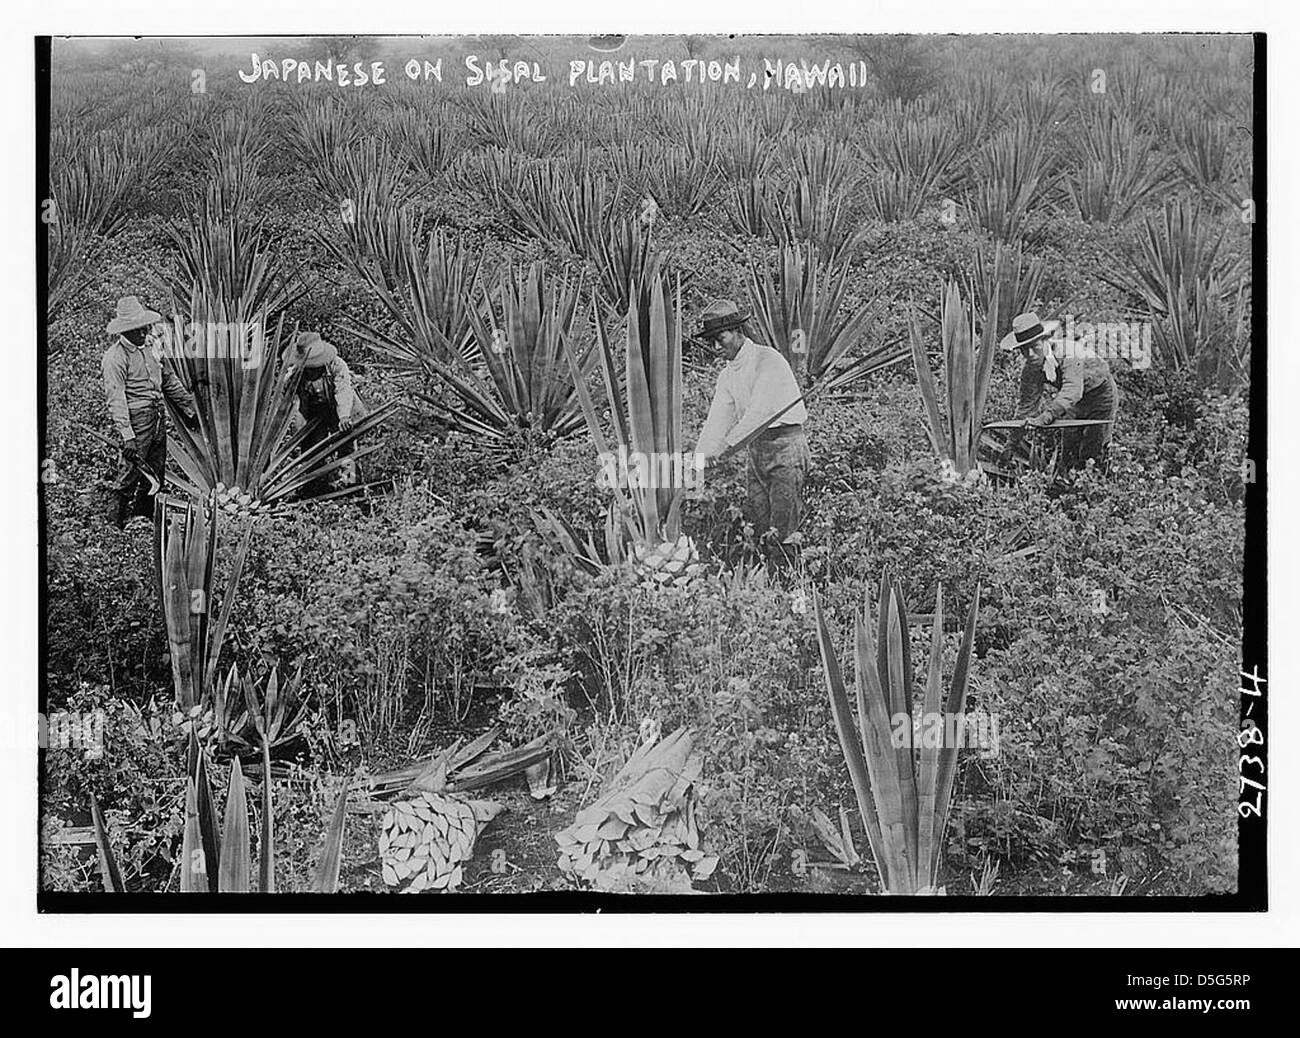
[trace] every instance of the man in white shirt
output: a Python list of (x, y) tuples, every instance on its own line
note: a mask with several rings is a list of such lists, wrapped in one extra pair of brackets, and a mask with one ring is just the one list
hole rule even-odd
[(730, 300), (716, 300), (701, 314), (700, 338), (711, 343), (728, 362), (719, 375), (715, 392), (696, 450), (710, 462), (757, 433), (749, 443), (747, 511), (759, 538), (771, 531), (780, 544), (793, 545), (803, 512), (802, 489), (811, 458), (803, 427), (807, 414), (797, 380), (780, 351), (753, 341), (748, 334), (748, 314)]

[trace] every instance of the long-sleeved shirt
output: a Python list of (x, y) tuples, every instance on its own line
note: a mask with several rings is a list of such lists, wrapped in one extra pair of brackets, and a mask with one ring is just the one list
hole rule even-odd
[(346, 362), (337, 356), (324, 366), (319, 377), (311, 380), (305, 378), (299, 383), (298, 395), (300, 412), (305, 416), (310, 411), (332, 402), (339, 418), (346, 419), (352, 415), (356, 399), (353, 388), (351, 372)]
[(194, 399), (175, 373), (163, 365), (153, 349), (146, 346), (136, 347), (122, 337), (103, 353), (102, 368), (107, 405), (113, 423), (123, 441), (133, 439), (135, 435), (130, 419), (130, 412), (161, 404), (164, 394), (186, 417), (194, 417)]
[(775, 415), (781, 414), (772, 425), (797, 425), (807, 421), (807, 413), (797, 381), (787, 361), (776, 349), (746, 340), (734, 359), (728, 362), (719, 375), (709, 412), (699, 438), (696, 450), (707, 457), (716, 457), (764, 425)]
[[(1035, 417), (1041, 412), (1053, 421), (1062, 417), (1082, 399), (1083, 395), (1106, 382), (1110, 377), (1109, 365), (1104, 359), (1097, 357), (1080, 357), (1068, 355), (1057, 362), (1055, 376), (1051, 381), (1046, 376), (1043, 361), (1027, 361), (1022, 371), (1020, 385), (1020, 397), (1017, 418)], [(1040, 405), (1045, 390), (1053, 390), (1054, 396), (1046, 406)]]

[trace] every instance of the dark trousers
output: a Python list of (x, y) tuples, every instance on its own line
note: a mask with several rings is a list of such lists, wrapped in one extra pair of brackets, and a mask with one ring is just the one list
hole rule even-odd
[(1064, 469), (1084, 468), (1088, 459), (1093, 459), (1098, 467), (1104, 466), (1117, 412), (1118, 402), (1118, 392), (1112, 376), (1100, 385), (1085, 393), (1080, 400), (1064, 417), (1079, 419), (1102, 419), (1110, 423), (1079, 430), (1065, 430), (1063, 437), (1062, 459)]
[(799, 528), (803, 514), (802, 489), (809, 469), (810, 453), (806, 436), (800, 427), (793, 427), (791, 432), (784, 432), (779, 428), (750, 443), (747, 471), (747, 498), (749, 518), (753, 523), (756, 537), (761, 537), (772, 528), (778, 541), (784, 541)]
[(145, 466), (161, 483), (165, 472), (167, 449), (166, 426), (161, 403), (130, 411), (130, 419), (138, 452), (138, 465), (131, 464), (123, 454), (110, 486), (107, 519), (120, 529), (132, 515), (152, 518), (154, 510), (154, 498), (140, 468)]
[[(340, 430), (340, 423), (337, 408), (330, 403), (304, 408), (300, 405), (303, 417), (309, 423), (318, 423), (306, 433), (300, 448), (306, 453)], [(357, 479), (355, 462), (347, 461), (322, 477), (306, 485), (303, 492), (308, 495), (323, 493), (337, 485), (349, 485)], [(351, 455), (355, 449), (355, 441), (351, 441), (340, 447), (337, 453), (341, 457)], [(328, 463), (329, 458), (323, 458), (320, 463)]]

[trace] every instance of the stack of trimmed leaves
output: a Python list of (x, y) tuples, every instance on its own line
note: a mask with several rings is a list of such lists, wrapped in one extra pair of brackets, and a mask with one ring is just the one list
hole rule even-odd
[[(605, 890), (646, 889), (668, 890), (689, 889), (692, 880), (705, 880), (714, 872), (719, 859), (703, 850), (697, 824), (695, 784), (701, 772), (701, 758), (692, 752), (692, 739), (683, 727), (661, 741), (642, 745), (613, 779), (599, 800), (578, 812), (572, 825), (555, 836), (560, 848), (559, 869), (574, 878)], [(635, 877), (636, 887), (628, 885)]]
[(404, 893), (416, 893), (426, 890), (454, 891), (461, 883), (463, 863), (471, 859), (475, 842), (483, 827), (502, 810), (502, 805), (488, 801), (463, 801), (454, 797), (425, 792), (411, 799), (396, 801), (384, 817), (379, 845), (384, 883)]
[(382, 819), (379, 846), (384, 883), (406, 894), (430, 890), (455, 891), (463, 877), (463, 864), (471, 859), (476, 838), (489, 821), (502, 811), (502, 806), (491, 801), (466, 799), (462, 794), (549, 763), (554, 747), (554, 735), (546, 735), (522, 747), (485, 756), (485, 752), (500, 732), (495, 727), (462, 747), (460, 739), (425, 762), (370, 778), (370, 789), (374, 798), (396, 797)]

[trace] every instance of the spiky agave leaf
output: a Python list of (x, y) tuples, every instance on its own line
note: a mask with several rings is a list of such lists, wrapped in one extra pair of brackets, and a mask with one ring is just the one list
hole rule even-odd
[(973, 164), (973, 176), (966, 193), (966, 204), (979, 224), (1001, 241), (1017, 240), (1025, 216), (1052, 187), (1054, 180), (1051, 170), (1052, 163), (1045, 136), (1035, 125), (1018, 122), (996, 134), (984, 147)]
[(218, 874), (218, 890), (223, 893), (246, 893), (250, 890), (251, 864), (250, 833), (244, 781), (239, 757), (235, 757), (232, 764), (225, 808)]
[(992, 322), (995, 338), (999, 339), (1009, 331), (1013, 317), (1033, 308), (1046, 270), (1046, 262), (1040, 257), (1029, 255), (1019, 241), (1013, 250), (1003, 243), (995, 243), (992, 262), (987, 262), (983, 248), (975, 252), (971, 285), (982, 327)]
[(909, 339), (918, 380), (918, 384), (927, 420), (926, 430), (935, 452), (942, 457), (950, 457), (947, 431), (938, 406), (938, 393), (925, 346), (914, 300), (910, 306), (909, 323)]
[(92, 134), (75, 127), (66, 127), (62, 140), (51, 136), (50, 197), (54, 203), (55, 219), (59, 226), (90, 236), (112, 236), (125, 224), (130, 212), (127, 200), (151, 180), (157, 172), (145, 164), (149, 158), (143, 149), (134, 149), (123, 134)]
[(975, 316), (966, 311), (956, 282), (949, 282), (941, 292), (940, 336), (945, 377), (944, 392), (945, 409), (941, 414), (935, 380), (931, 370), (920, 323), (914, 303), (911, 310), (909, 334), (915, 369), (928, 423), (927, 428), (932, 444), (940, 456), (951, 460), (958, 473), (964, 476), (976, 463), (976, 452), (992, 372), (998, 319), (996, 296), (985, 319), (977, 350)]
[[(79, 298), (92, 279), (91, 266), (99, 251), (93, 241), (75, 227), (56, 224), (48, 225), (46, 236), (47, 322), (53, 322)], [(57, 349), (57, 343), (51, 341), (49, 349)]]
[(815, 188), (805, 176), (793, 181), (787, 189), (771, 198), (764, 217), (768, 232), (783, 246), (799, 242), (815, 242), (829, 262), (837, 264), (851, 260), (863, 233), (852, 218), (847, 192), (837, 192), (827, 185)]
[[(680, 455), (684, 446), (681, 428), (682, 397), (680, 284), (670, 297), (668, 279), (657, 257), (652, 259), (645, 281), (635, 285), (627, 320), (625, 378), (620, 378), (616, 360), (602, 322), (596, 317), (597, 348), (617, 446), (631, 454), (638, 452), (666, 457)], [(618, 510), (636, 515), (636, 541), (652, 546), (678, 538), (680, 531), (680, 511), (685, 492), (683, 487), (613, 487)], [(599, 454), (611, 453), (577, 353), (566, 344), (566, 354), (577, 397)]]
[(92, 792), (91, 797), (91, 811), (102, 883), (106, 893), (125, 893), (125, 888), (97, 799)]
[(868, 138), (868, 161), (872, 175), (868, 182), (893, 180), (890, 187), (892, 218), (896, 219), (919, 211), (922, 202), (946, 184), (948, 172), (964, 149), (964, 142), (957, 132), (955, 123), (932, 116), (916, 118), (899, 115), (887, 119), (881, 131)]
[(337, 892), (341, 864), (343, 840), (350, 784), (346, 782), (336, 802), (324, 844), (311, 887), (311, 892), (330, 894)]
[[(220, 337), (227, 347), (201, 352), (185, 350), (168, 356), (173, 368), (194, 396), (199, 428), (190, 430), (169, 397), (164, 399), (175, 421), (176, 434), (169, 438), (169, 461), (175, 465), (173, 480), (192, 497), (210, 497), (219, 484), (245, 492), (260, 507), (285, 502), (308, 485), (378, 449), (378, 443), (345, 456), (338, 452), (387, 419), (396, 406), (390, 403), (370, 411), (349, 429), (336, 431), (308, 450), (299, 449), (315, 426), (305, 425), (293, 432), (301, 372), (284, 346), (283, 319), (271, 331), (261, 315), (247, 322), (228, 323), (228, 311), (219, 307), (197, 322), (199, 326), (224, 329)], [(232, 333), (243, 346), (230, 349)]]
[[(933, 857), (928, 863), (931, 887), (936, 885), (943, 847), (943, 841), (950, 812), (952, 791), (954, 786), (959, 748), (956, 744), (944, 747), (939, 755), (935, 780), (934, 827), (932, 839)], [(949, 715), (964, 714), (975, 627), (979, 607), (980, 589), (977, 585), (966, 620), (963, 636), (944, 710)]]
[[(299, 162), (316, 176), (318, 171), (330, 169), (339, 154), (346, 153), (360, 135), (360, 127), (342, 99), (304, 97), (289, 125), (288, 143)], [(327, 182), (321, 186), (328, 193), (332, 191), (333, 185)]]
[(833, 639), (826, 622), (819, 593), (814, 589), (813, 598), (818, 640), (832, 712), (872, 854), (883, 887), (889, 888), (889, 867), (862, 743), (859, 738)]
[(733, 229), (742, 234), (757, 237), (766, 234), (768, 230), (768, 215), (775, 203), (772, 198), (774, 190), (767, 178), (760, 174), (732, 185), (729, 189), (725, 203), (725, 210)]
[(189, 319), (191, 333), (194, 328), (212, 328), (216, 321), (236, 327), (266, 315), (273, 319), (303, 293), (301, 288), (294, 287), (280, 272), (277, 260), (269, 248), (262, 224), (243, 208), (227, 213), (207, 211), (208, 202), (203, 212), (191, 217), (186, 226), (168, 225), (167, 229), (177, 256), (177, 270), (170, 283), (174, 309)]
[[(493, 446), (506, 446), (513, 434), (523, 430), (554, 437), (570, 436), (584, 421), (565, 357), (565, 343), (578, 337), (578, 308), (582, 280), (547, 278), (541, 263), (536, 261), (525, 271), (501, 282), (495, 300), (490, 298), (471, 318), (474, 364), (456, 354), (432, 370), (440, 385), (453, 396), (455, 404), (425, 394), (444, 422), (457, 431)], [(584, 380), (597, 360), (589, 345), (574, 347)]]
[(207, 859), (199, 826), (198, 795), (194, 778), (187, 778), (185, 805), (185, 818), (183, 836), (180, 887), (182, 893), (209, 892), (210, 884)]
[[(915, 815), (907, 810), (916, 801), (906, 795), (906, 778), (900, 771), (900, 753), (893, 745), (889, 706), (892, 684), (889, 671), (890, 656), (881, 672), (870, 632), (871, 619), (868, 605), (854, 620), (855, 671), (859, 728), (863, 752), (882, 835), (882, 848), (887, 869), (887, 890), (896, 893), (913, 893), (916, 886), (915, 858), (911, 851), (914, 845)], [(881, 616), (888, 616), (887, 601), (881, 601)]]
[(176, 701), (184, 710), (213, 698), (217, 666), (235, 595), (251, 540), (251, 524), (245, 525), (218, 601), (215, 566), (218, 537), (218, 510), (210, 502), (206, 507), (193, 497), (181, 506), (160, 493), (156, 505), (155, 544), (160, 582), (161, 605), (170, 648)]
[(385, 308), (393, 324), (392, 328), (361, 321), (346, 322), (386, 363), (408, 372), (426, 374), (473, 350), (470, 343), (476, 311), (480, 308), (483, 277), (482, 253), (462, 236), (436, 229), (421, 245), (422, 228), (402, 210), (391, 210), (380, 216), (382, 232), (376, 232), (372, 253), (384, 252), (374, 261), (357, 258), (346, 245), (328, 238), (327, 247), (366, 281)]
[(405, 98), (402, 103), (395, 103), (386, 120), (385, 128), (396, 149), (415, 173), (431, 182), (441, 176), (458, 150), (459, 126), (447, 116), (445, 104), (436, 101), (421, 92), (415, 105)]
[(614, 221), (608, 234), (598, 242), (598, 251), (591, 261), (598, 271), (600, 296), (608, 309), (618, 316), (625, 316), (628, 311), (630, 286), (641, 283), (650, 264), (651, 252), (650, 236), (638, 218), (624, 217)]
[(1136, 245), (1115, 250), (1116, 270), (1102, 272), (1103, 280), (1138, 298), (1156, 323), (1156, 336), (1163, 359), (1176, 369), (1206, 372), (1219, 364), (1213, 348), (1224, 340), (1223, 332), (1234, 323), (1228, 313), (1232, 299), (1241, 299), (1251, 277), (1243, 259), (1224, 248), (1227, 234), (1222, 221), (1209, 219), (1201, 204), (1191, 198), (1168, 199), (1160, 213), (1146, 216)]
[[(907, 617), (900, 584), (886, 571), (882, 576), (877, 604), (878, 620), (873, 624), (869, 594), (865, 596), (863, 612), (854, 616), (854, 646), (856, 667), (857, 730), (856, 734), (843, 677), (818, 595), (814, 592), (814, 606), (828, 692), (845, 757), (883, 886), (891, 893), (923, 893), (936, 887), (959, 750), (956, 744), (937, 748), (922, 746), (919, 767), (910, 744), (893, 746), (894, 724), (907, 724), (910, 738), (910, 707), (913, 675), (906, 643)], [(964, 710), (979, 593), (978, 588), (968, 614), (962, 645), (947, 696), (942, 694), (942, 593), (937, 599), (925, 695), (925, 713), (961, 714)]]
[(1065, 181), (1067, 191), (1082, 220), (1121, 224), (1149, 199), (1170, 185), (1172, 166), (1168, 158), (1156, 150), (1154, 137), (1139, 130), (1135, 124), (1120, 112), (1105, 106), (1089, 106), (1080, 112), (1081, 132), (1077, 136), (1077, 168)]
[(779, 350), (808, 387), (824, 382), (827, 390), (842, 389), (875, 370), (906, 357), (906, 350), (893, 344), (869, 349), (855, 357), (850, 355), (869, 334), (886, 303), (880, 294), (852, 309), (846, 304), (850, 266), (822, 261), (817, 245), (810, 243), (800, 246), (789, 246), (779, 251), (775, 264), (767, 263), (761, 271), (750, 262), (748, 288), (753, 318), (764, 341)]
[[(932, 886), (936, 877), (931, 865), (935, 860), (937, 780), (941, 747), (931, 744), (933, 740), (922, 740), (919, 754), (917, 783), (919, 860), (927, 875), (926, 884)], [(944, 709), (942, 685), (943, 590), (940, 584), (936, 590), (936, 598), (933, 617), (931, 643), (922, 719), (927, 723)]]
[(221, 841), (221, 829), (208, 768), (207, 756), (192, 727), (187, 752), (187, 774), (194, 784), (196, 795), (195, 805), (197, 817), (199, 845), (203, 853), (204, 871), (209, 892), (217, 892), (217, 873), (214, 867), (219, 860)]

